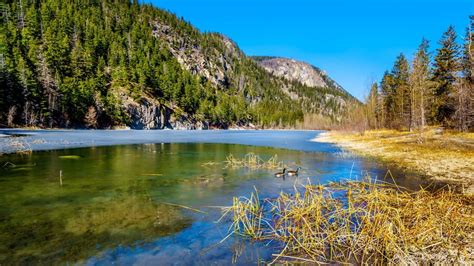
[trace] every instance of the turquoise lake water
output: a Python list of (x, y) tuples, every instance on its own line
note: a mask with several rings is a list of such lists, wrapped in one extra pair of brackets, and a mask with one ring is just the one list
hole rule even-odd
[[(270, 260), (280, 247), (277, 243), (253, 243), (234, 237), (220, 243), (228, 234), (229, 219), (216, 223), (221, 215), (220, 206), (230, 206), (234, 196), (248, 196), (256, 188), (262, 197), (275, 197), (281, 191), (289, 191), (308, 182), (315, 184), (346, 179), (358, 179), (367, 173), (375, 177), (384, 178), (388, 167), (342, 151), (331, 144), (311, 142), (320, 131), (54, 131), (28, 131), (0, 130), (1, 133), (18, 135), (10, 138), (0, 138), (0, 152), (9, 152), (16, 148), (11, 145), (12, 141), (26, 143), (35, 151), (31, 154), (5, 154), (0, 157), (0, 216), (0, 264), (56, 264), (75, 263), (91, 265), (128, 264), (227, 265), (233, 263), (247, 265)], [(300, 176), (281, 179), (273, 177), (274, 170), (227, 169), (224, 162), (227, 156), (243, 157), (249, 153), (254, 153), (265, 159), (276, 156), (291, 168), (302, 167)], [(398, 176), (397, 183), (407, 186), (416, 186), (421, 180), (393, 171)], [(180, 206), (184, 206), (202, 211), (198, 212)]]

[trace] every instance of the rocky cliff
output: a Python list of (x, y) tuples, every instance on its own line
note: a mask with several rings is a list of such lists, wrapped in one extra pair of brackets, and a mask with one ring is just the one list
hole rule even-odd
[(318, 88), (331, 88), (347, 95), (350, 95), (344, 88), (326, 74), (326, 72), (317, 67), (302, 61), (298, 61), (294, 59), (278, 57), (256, 56), (252, 58), (257, 61), (259, 65), (271, 74), (292, 81), (299, 82), (309, 87)]
[(359, 103), (357, 99), (355, 98), (323, 71), (319, 68), (304, 62), (299, 61), (292, 59), (279, 57), (259, 56), (252, 58), (266, 71), (272, 75), (283, 79), (288, 82), (282, 87), (283, 91), (293, 99), (300, 102), (307, 113), (313, 113), (325, 116), (337, 121), (341, 120), (343, 115), (350, 105)]
[(179, 108), (175, 107), (174, 108), (160, 102), (153, 97), (145, 94), (138, 99), (134, 99), (124, 93), (120, 95), (125, 112), (129, 120), (128, 126), (132, 129), (172, 129), (185, 130), (204, 129), (208, 129), (209, 125), (206, 123), (201, 121), (197, 121), (182, 112)]

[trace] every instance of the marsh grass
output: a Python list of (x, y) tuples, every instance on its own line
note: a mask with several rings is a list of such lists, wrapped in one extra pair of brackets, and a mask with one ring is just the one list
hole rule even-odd
[(278, 157), (276, 154), (267, 160), (262, 159), (260, 156), (254, 153), (248, 153), (242, 158), (237, 158), (232, 154), (228, 155), (224, 163), (226, 168), (237, 168), (260, 169), (281, 169), (285, 167), (285, 165), (282, 161), (278, 161)]
[(441, 134), (437, 133), (435, 128), (429, 128), (425, 130), (412, 132), (389, 130), (372, 130), (359, 133), (339, 132), (331, 132), (325, 135), (315, 139), (316, 141), (333, 142), (347, 149), (366, 157), (378, 159), (388, 164), (403, 169), (419, 173), (432, 179), (432, 180), (450, 184), (456, 186), (461, 191), (468, 194), (474, 194), (474, 133), (461, 133), (445, 131)]
[(352, 181), (315, 186), (310, 184), (295, 190), (292, 194), (282, 193), (276, 198), (268, 199), (260, 199), (256, 190), (250, 197), (234, 198), (233, 205), (224, 210), (223, 219), (228, 215), (232, 216), (231, 234), (254, 240), (280, 243), (280, 254), (274, 254), (274, 261), (282, 262), (286, 260), (317, 263), (393, 264), (445, 263), (450, 264), (454, 263), (469, 264), (474, 262), (474, 198), (447, 190), (432, 192), (422, 189), (415, 192), (391, 184), (381, 183), (368, 178), (363, 181)]

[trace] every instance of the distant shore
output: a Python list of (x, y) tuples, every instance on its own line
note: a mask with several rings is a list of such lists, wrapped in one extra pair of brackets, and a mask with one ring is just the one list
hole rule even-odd
[(362, 133), (336, 132), (335, 131), (322, 133), (312, 140), (316, 142), (326, 142), (333, 143), (345, 149), (352, 151), (361, 155), (378, 159), (385, 162), (407, 170), (417, 172), (433, 181), (451, 184), (467, 194), (474, 194), (474, 133), (462, 133), (446, 132), (442, 134), (438, 134), (432, 129), (421, 132), (403, 132), (391, 130), (378, 130), (366, 131)]

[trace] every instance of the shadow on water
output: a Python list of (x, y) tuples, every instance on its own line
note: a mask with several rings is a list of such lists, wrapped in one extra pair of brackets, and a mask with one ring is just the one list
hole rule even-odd
[[(257, 263), (259, 259), (268, 260), (274, 251), (262, 245), (248, 246), (232, 238), (218, 246), (214, 246), (227, 235), (228, 223), (218, 224), (214, 223), (220, 216), (220, 210), (211, 206), (230, 206), (233, 196), (248, 195), (255, 188), (259, 190), (262, 197), (274, 196), (283, 190), (292, 190), (294, 185), (306, 183), (325, 183), (338, 180), (342, 177), (356, 179), (366, 170), (374, 175), (383, 176), (385, 171), (381, 166), (358, 158), (347, 158), (330, 153), (298, 151), (231, 144), (182, 143), (178, 144), (150, 144), (98, 147), (38, 152), (28, 156), (12, 155), (0, 157), (0, 165), (9, 164), (0, 170), (0, 264), (41, 262), (46, 264), (61, 262), (111, 263), (144, 263), (151, 262), (170, 263), (178, 261), (183, 264), (212, 262), (225, 265), (232, 261), (234, 253), (241, 254), (238, 263)], [(241, 158), (250, 151), (266, 159), (276, 154), (278, 158), (293, 168), (302, 167), (301, 176), (284, 179), (273, 178), (273, 170), (226, 169), (222, 163), (229, 153)], [(178, 204), (206, 211), (202, 214), (175, 206)]]

